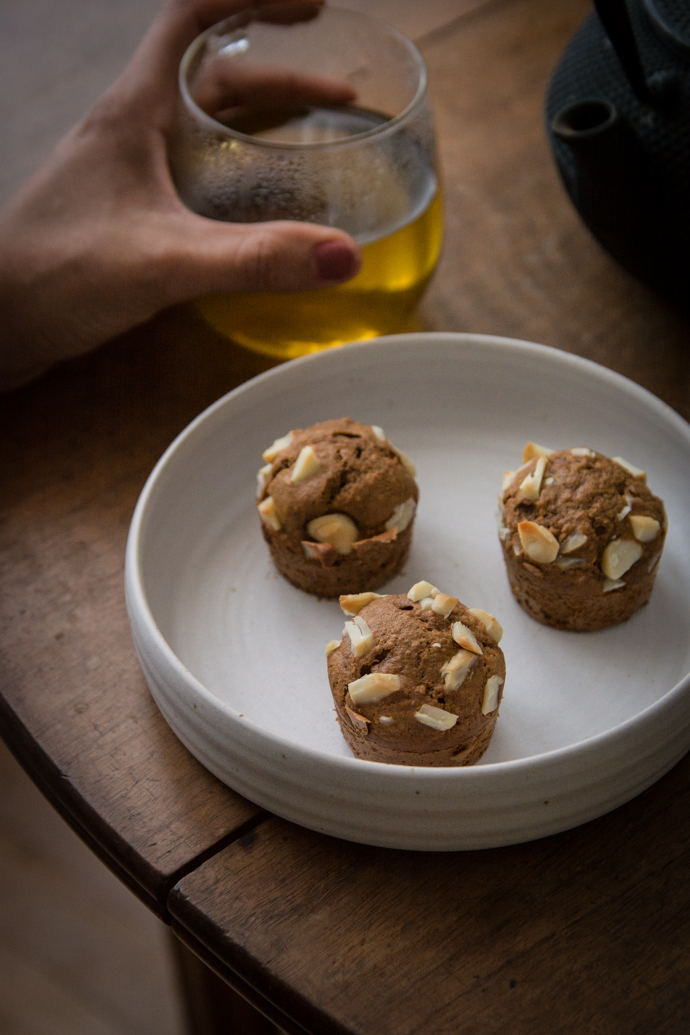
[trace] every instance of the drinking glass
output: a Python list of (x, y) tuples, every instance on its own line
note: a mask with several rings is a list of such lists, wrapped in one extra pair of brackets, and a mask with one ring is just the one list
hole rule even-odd
[[(443, 220), (432, 116), (427, 96), (425, 66), (415, 46), (391, 25), (349, 10), (305, 4), (283, 4), (242, 11), (202, 33), (187, 50), (180, 67), (180, 112), (169, 155), (175, 184), (184, 203), (198, 214), (235, 223), (291, 219), (337, 227), (351, 234), (362, 248), (363, 264), (359, 274), (344, 285), (303, 292), (246, 292), (208, 295), (195, 303), (212, 327), (248, 348), (285, 359), (346, 342), (396, 332), (404, 327), (430, 280), (441, 250)], [(220, 84), (234, 80), (261, 85), (254, 92), (261, 102), (238, 104), (231, 94), (224, 101)], [(320, 103), (318, 84), (322, 80), (351, 88), (353, 100), (346, 104)], [(295, 101), (269, 96), (272, 76), (282, 81), (287, 72)]]

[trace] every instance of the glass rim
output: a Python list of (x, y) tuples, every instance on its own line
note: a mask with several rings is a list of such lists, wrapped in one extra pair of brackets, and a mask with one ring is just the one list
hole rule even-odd
[(191, 95), (187, 80), (190, 65), (209, 37), (223, 27), (241, 27), (240, 20), (252, 12), (265, 11), (265, 8), (249, 7), (211, 26), (198, 35), (187, 48), (180, 62), (178, 77), (180, 95), (187, 109), (194, 118), (215, 132), (223, 134), (230, 138), (270, 150), (317, 151), (327, 151), (356, 144), (368, 139), (385, 135), (395, 130), (414, 113), (426, 95), (427, 87), (427, 73), (425, 63), (420, 51), (412, 41), (393, 25), (374, 16), (345, 8), (328, 5), (320, 13), (337, 12), (362, 21), (377, 23), (385, 28), (402, 43), (415, 60), (419, 75), (417, 90), (409, 103), (401, 112), (382, 123), (362, 132), (329, 141), (303, 142), (279, 142), (260, 138), (229, 128), (202, 110)]

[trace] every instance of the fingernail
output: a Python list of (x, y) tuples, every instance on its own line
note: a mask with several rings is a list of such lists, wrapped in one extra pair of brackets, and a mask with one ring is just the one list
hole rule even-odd
[(344, 281), (350, 279), (359, 269), (361, 262), (359, 256), (347, 243), (340, 241), (329, 241), (317, 245), (314, 251), (317, 275), (322, 281)]

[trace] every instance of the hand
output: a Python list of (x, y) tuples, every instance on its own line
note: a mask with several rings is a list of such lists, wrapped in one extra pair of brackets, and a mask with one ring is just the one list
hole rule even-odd
[[(169, 0), (149, 30), (126, 70), (79, 125), (69, 132), (35, 176), (15, 196), (0, 216), (0, 308), (3, 314), (3, 341), (0, 347), (0, 388), (17, 387), (62, 359), (78, 355), (144, 321), (163, 308), (210, 292), (259, 290), (268, 291), (307, 290), (347, 280), (358, 271), (361, 260), (355, 241), (337, 229), (296, 222), (233, 224), (203, 218), (186, 209), (175, 192), (166, 160), (166, 138), (172, 127), (177, 97), (177, 71), (186, 46), (205, 28), (247, 5), (247, 0)], [(225, 107), (253, 100), (252, 89), (265, 99), (265, 85), (230, 81), (209, 86), (209, 106)], [(295, 99), (326, 89), (328, 103), (345, 103), (354, 97), (348, 87), (320, 82), (301, 85), (282, 81), (278, 95), (283, 99), (290, 88)]]

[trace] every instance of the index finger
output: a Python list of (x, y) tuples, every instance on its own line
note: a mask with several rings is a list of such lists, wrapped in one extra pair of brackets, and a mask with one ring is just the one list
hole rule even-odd
[(212, 63), (201, 69), (195, 78), (191, 92), (195, 102), (203, 111), (219, 120), (232, 109), (246, 105), (293, 104), (307, 103), (329, 105), (339, 105), (351, 103), (356, 97), (356, 92), (346, 83), (327, 77), (302, 73), (287, 67), (274, 67), (255, 64), (250, 66), (233, 62), (232, 57)]

